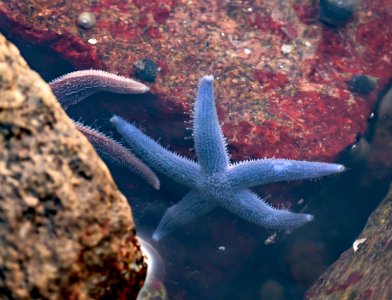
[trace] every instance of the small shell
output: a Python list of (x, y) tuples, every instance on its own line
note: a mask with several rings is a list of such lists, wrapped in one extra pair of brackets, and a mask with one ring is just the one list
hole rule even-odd
[(357, 0), (320, 0), (320, 20), (324, 23), (330, 26), (339, 26), (343, 25), (352, 17), (355, 6)]
[(78, 17), (77, 25), (80, 27), (85, 29), (89, 29), (95, 26), (96, 22), (96, 19), (94, 14), (90, 12), (82, 12)]
[(151, 60), (147, 58), (142, 59), (138, 60), (133, 64), (134, 68), (134, 73), (135, 77), (141, 80), (147, 81), (150, 82), (155, 82), (155, 81), (157, 74), (157, 67), (155, 63)]
[(369, 93), (374, 90), (376, 83), (376, 79), (373, 78), (369, 76), (361, 74), (353, 76), (350, 80), (349, 85), (350, 91), (356, 93), (364, 95), (370, 94)]

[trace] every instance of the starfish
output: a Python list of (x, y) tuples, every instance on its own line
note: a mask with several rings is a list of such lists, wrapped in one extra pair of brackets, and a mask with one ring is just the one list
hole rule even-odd
[(134, 94), (147, 92), (150, 88), (141, 83), (131, 79), (101, 70), (92, 70), (82, 70), (68, 73), (57, 78), (48, 83), (50, 86), (63, 108), (66, 110), (69, 106), (74, 105), (93, 94), (101, 91), (105, 91), (123, 94)]
[[(82, 70), (66, 74), (50, 82), (49, 85), (60, 103), (66, 111), (68, 107), (78, 103), (93, 94), (101, 91), (105, 91), (123, 94), (144, 93), (148, 91), (148, 87), (141, 83), (125, 77), (100, 70)], [(102, 158), (128, 170), (137, 174), (145, 180), (154, 188), (158, 190), (160, 187), (160, 183), (154, 172), (120, 143), (100, 132), (79, 122), (75, 122), (76, 127), (84, 134)]]
[(213, 85), (213, 76), (204, 76), (200, 83), (195, 105), (193, 119), (193, 133), (197, 163), (189, 159), (180, 156), (164, 148), (120, 117), (116, 115), (109, 119), (137, 155), (158, 171), (165, 174), (173, 180), (191, 189), (178, 203), (167, 209), (157, 228), (153, 234), (153, 240), (158, 241), (176, 229), (192, 220), (209, 212), (219, 206), (248, 221), (263, 227), (278, 230), (293, 230), (313, 220), (313, 216), (309, 214), (291, 212), (287, 210), (273, 208), (248, 189), (256, 186), (274, 182), (309, 179), (341, 172), (345, 170), (344, 165), (329, 163), (300, 161), (284, 159), (257, 159), (231, 164), (227, 149), (227, 145), (218, 120), (215, 104)]

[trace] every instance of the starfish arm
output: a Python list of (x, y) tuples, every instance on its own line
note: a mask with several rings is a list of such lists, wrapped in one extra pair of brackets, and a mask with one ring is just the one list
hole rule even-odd
[(111, 162), (118, 166), (125, 168), (138, 175), (151, 185), (154, 189), (159, 190), (160, 186), (160, 182), (155, 173), (145, 164), (136, 157), (122, 145), (113, 139), (94, 129), (88, 126), (82, 124), (78, 122), (75, 122), (76, 127), (83, 133), (94, 147), (103, 159)]
[(201, 216), (209, 212), (215, 208), (217, 204), (213, 202), (206, 199), (201, 198), (195, 191), (190, 191), (181, 201), (167, 209), (152, 237), (154, 241), (158, 241), (176, 229), (182, 226), (196, 218)]
[(148, 163), (151, 167), (164, 174), (173, 180), (188, 187), (193, 188), (198, 185), (200, 174), (200, 167), (194, 162), (189, 159), (180, 156), (164, 148), (143, 133), (135, 127), (118, 116), (113, 116), (110, 121), (131, 147), (134, 152), (144, 161)]
[(309, 214), (295, 213), (285, 210), (275, 209), (269, 205), (252, 192), (246, 189), (241, 189), (235, 193), (233, 197), (222, 203), (222, 206), (236, 215), (247, 221), (266, 228), (278, 230), (293, 230), (313, 220), (313, 216)]
[(227, 175), (232, 187), (242, 188), (246, 188), (273, 182), (287, 181), (307, 179), (316, 178), (342, 172), (346, 169), (343, 165), (330, 163), (298, 161), (294, 160), (278, 159), (260, 159), (256, 160), (246, 161), (230, 166)]
[(213, 76), (204, 76), (201, 80), (195, 104), (193, 126), (193, 133), (195, 145), (195, 149), (201, 169), (208, 174), (223, 171), (228, 167), (229, 161), (229, 157), (227, 151), (225, 139), (221, 130), (218, 119), (215, 104), (213, 86)]
[(105, 91), (122, 94), (126, 94), (145, 93), (150, 89), (143, 84), (134, 80), (111, 73), (100, 70), (83, 70), (81, 71), (77, 71), (66, 74), (50, 82), (49, 84), (53, 92), (63, 107), (65, 109), (83, 100), (96, 92)]

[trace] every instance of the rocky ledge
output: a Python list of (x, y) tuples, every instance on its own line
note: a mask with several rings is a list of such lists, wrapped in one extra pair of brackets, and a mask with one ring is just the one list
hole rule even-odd
[(143, 283), (146, 271), (146, 265), (135, 236), (135, 227), (130, 208), (125, 198), (118, 190), (107, 168), (83, 135), (77, 131), (53, 95), (49, 87), (35, 72), (31, 71), (15, 47), (0, 34), (0, 163), (0, 299), (134, 299)]

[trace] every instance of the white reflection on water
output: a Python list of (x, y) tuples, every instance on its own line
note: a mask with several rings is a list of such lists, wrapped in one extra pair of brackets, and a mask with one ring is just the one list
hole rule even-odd
[(140, 291), (138, 295), (137, 300), (145, 300), (149, 299), (162, 300), (167, 300), (167, 294), (165, 286), (163, 284), (165, 273), (165, 268), (164, 263), (160, 255), (154, 247), (143, 237), (139, 235), (138, 239), (140, 243), (142, 251), (146, 257), (147, 264), (148, 266), (147, 270), (147, 274), (144, 285)]

